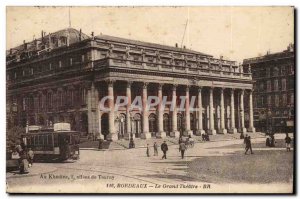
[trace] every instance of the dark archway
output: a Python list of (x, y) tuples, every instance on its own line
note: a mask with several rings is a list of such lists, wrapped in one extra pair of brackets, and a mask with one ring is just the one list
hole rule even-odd
[(75, 130), (76, 128), (76, 123), (75, 116), (72, 114), (70, 114), (69, 117), (69, 121), (71, 128), (71, 130)]
[(44, 118), (41, 116), (39, 116), (38, 122), (38, 126), (39, 125), (43, 126), (45, 123)]
[(104, 137), (105, 141), (106, 139), (106, 138), (109, 133), (109, 126), (108, 119), (108, 115), (107, 113), (103, 113), (101, 117), (101, 133)]
[(183, 135), (184, 127), (183, 115), (180, 113), (178, 113), (177, 116), (177, 128), (180, 133), (180, 135)]
[(119, 128), (118, 137), (120, 139), (124, 138), (124, 134), (125, 135), (127, 131), (126, 130), (126, 118), (125, 114), (120, 114), (119, 119), (119, 126), (118, 124)]
[(163, 116), (163, 127), (164, 133), (165, 131), (167, 135), (170, 136), (170, 123), (169, 114), (165, 113)]
[(136, 138), (139, 138), (141, 133), (142, 128), (142, 124), (141, 119), (142, 118), (141, 114), (137, 113), (136, 113), (133, 118), (132, 132), (134, 133)]
[(80, 131), (81, 131), (83, 135), (88, 135), (88, 117), (86, 113), (81, 113), (81, 117), (80, 122), (81, 126), (80, 124), (81, 128)]
[(149, 122), (149, 131), (153, 137), (154, 137), (157, 131), (157, 122), (156, 115), (153, 113), (151, 113), (148, 118)]

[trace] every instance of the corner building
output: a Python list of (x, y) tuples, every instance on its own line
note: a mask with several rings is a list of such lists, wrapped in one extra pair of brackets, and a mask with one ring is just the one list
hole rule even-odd
[[(183, 135), (199, 136), (203, 133), (213, 134), (222, 133), (254, 132), (253, 117), (252, 78), (249, 66), (238, 65), (233, 61), (217, 59), (210, 55), (188, 49), (168, 46), (114, 37), (105, 35), (94, 36), (93, 33), (89, 36), (75, 29), (69, 28), (47, 35), (42, 31), (42, 37), (30, 42), (25, 42), (18, 47), (7, 50), (6, 70), (7, 74), (7, 125), (9, 129), (13, 126), (40, 125), (50, 126), (57, 122), (69, 122), (73, 130), (80, 131), (83, 136), (90, 135), (108, 140), (126, 139), (130, 137), (146, 139), (152, 137), (162, 138), (167, 136), (176, 137)], [(174, 100), (178, 108), (181, 98), (178, 96), (185, 96), (190, 99), (185, 101), (186, 111), (170, 110), (170, 103), (163, 111), (159, 108), (162, 104), (145, 109), (148, 96), (167, 97), (168, 101)], [(126, 96), (130, 98), (128, 106), (120, 107), (118, 111), (105, 112), (100, 110), (99, 105), (101, 99), (106, 96), (111, 96), (110, 100), (106, 101), (105, 106), (112, 108), (115, 103), (117, 96)], [(136, 96), (141, 96), (143, 108), (130, 110), (129, 105)], [(195, 104), (189, 101), (195, 96)], [(197, 109), (193, 112), (189, 107)]]
[(295, 104), (294, 100), (295, 98), (295, 66), (294, 45), (290, 44), (285, 51), (274, 53), (268, 53), (263, 56), (246, 59), (243, 62), (244, 67), (251, 66), (253, 75), (254, 85), (254, 90), (253, 94), (254, 102), (254, 121), (255, 125), (259, 131), (265, 131), (269, 130), (273, 132), (294, 132)]

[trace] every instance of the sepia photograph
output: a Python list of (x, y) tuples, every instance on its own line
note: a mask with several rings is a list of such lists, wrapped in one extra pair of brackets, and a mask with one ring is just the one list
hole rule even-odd
[(120, 6), (6, 6), (6, 13), (6, 192), (10, 194), (23, 193), (47, 193), (144, 194), (295, 194), (295, 77), (295, 7), (289, 6), (163, 6)]

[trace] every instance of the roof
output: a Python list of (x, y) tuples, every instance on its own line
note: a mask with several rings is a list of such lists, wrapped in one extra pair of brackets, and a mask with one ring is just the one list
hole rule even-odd
[[(59, 38), (63, 36), (65, 37), (69, 36), (69, 44), (72, 44), (80, 41), (80, 31), (77, 30), (73, 28), (65, 28), (67, 29), (60, 30), (56, 32), (45, 35), (43, 38), (44, 42), (47, 43), (49, 42), (49, 34), (50, 34), (50, 37), (54, 37)], [(42, 39), (41, 37), (37, 39), (30, 42), (26, 42), (27, 46), (27, 51), (29, 51), (36, 50), (36, 46), (35, 41), (42, 41)], [(24, 51), (24, 44), (20, 45), (11, 49), (13, 54), (15, 54), (20, 53)], [(90, 37), (83, 33), (81, 33), (81, 40), (87, 39)], [(8, 50), (7, 53), (8, 54), (10, 50)]]
[(190, 53), (207, 56), (213, 57), (210, 55), (200, 52), (189, 49), (176, 47), (164, 45), (153, 43), (140, 41), (117, 37), (113, 36), (105, 35), (99, 35), (94, 38), (98, 39), (110, 41), (116, 42), (129, 44), (143, 46), (154, 48), (164, 49), (165, 50), (181, 52)]

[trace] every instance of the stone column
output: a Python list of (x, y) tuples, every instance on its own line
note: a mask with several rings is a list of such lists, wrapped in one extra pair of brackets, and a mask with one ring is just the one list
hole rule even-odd
[(221, 123), (221, 127), (219, 131), (219, 133), (225, 134), (227, 133), (227, 129), (225, 127), (225, 114), (224, 99), (224, 88), (221, 88), (220, 91), (220, 115)]
[(251, 132), (253, 132), (254, 134), (255, 130), (254, 124), (253, 113), (253, 101), (252, 92), (254, 91), (250, 90), (249, 95), (249, 127), (248, 131)]
[(159, 103), (157, 107), (158, 111), (158, 132), (156, 133), (156, 137), (158, 138), (162, 138), (166, 137), (166, 133), (164, 132), (163, 125), (163, 115), (164, 111), (162, 109), (162, 90), (163, 84), (159, 84), (158, 89), (158, 93)]
[(211, 87), (209, 91), (209, 125), (210, 123), (208, 133), (212, 135), (215, 135), (216, 134), (216, 130), (214, 128), (214, 113), (213, 98), (213, 87)]
[(130, 114), (131, 98), (131, 88), (132, 82), (128, 81), (130, 82), (127, 82), (126, 93), (127, 103), (128, 101), (126, 108), (126, 132), (124, 136), (124, 138), (129, 140), (132, 135), (133, 140), (135, 138), (135, 134), (132, 134), (131, 129), (131, 119)]
[(191, 130), (190, 119), (190, 106), (189, 102), (190, 104), (189, 97), (189, 86), (187, 86), (186, 89), (185, 110), (185, 123), (186, 128), (183, 134), (185, 135), (183, 136), (187, 136), (191, 135), (192, 136), (193, 134)]
[(242, 89), (240, 93), (240, 113), (241, 111), (240, 115), (241, 119), (240, 117), (241, 121), (241, 132), (245, 134), (247, 131), (246, 127), (245, 129), (245, 124), (244, 109), (244, 90)]
[(108, 81), (108, 95), (110, 98), (108, 100), (108, 106), (110, 110), (109, 113), (109, 134), (107, 136), (107, 140), (109, 140), (113, 141), (118, 140), (118, 136), (115, 131), (115, 122), (114, 105), (114, 93), (113, 86), (114, 82), (112, 81)]
[(171, 137), (176, 137), (176, 138), (180, 136), (180, 132), (178, 131), (177, 124), (177, 109), (176, 96), (177, 98), (176, 93), (176, 85), (173, 85), (172, 92), (172, 106), (170, 107), (173, 107), (172, 114), (172, 130), (170, 134)]
[(199, 135), (205, 134), (205, 131), (203, 129), (203, 120), (202, 109), (203, 111), (202, 106), (202, 87), (199, 87), (198, 90), (198, 128), (196, 132), (196, 135), (201, 136)]
[(234, 100), (234, 89), (231, 89), (231, 105), (230, 107), (231, 111), (230, 116), (231, 114), (231, 127), (229, 131), (231, 133), (237, 133), (237, 129), (235, 127), (235, 115)]
[(147, 97), (147, 89), (148, 83), (144, 83), (143, 85), (142, 98), (143, 107), (142, 114), (143, 121), (142, 124), (143, 132), (141, 134), (141, 138), (143, 139), (147, 139), (151, 138), (151, 133), (149, 133), (149, 125), (148, 116), (148, 112), (147, 108), (148, 110)]

